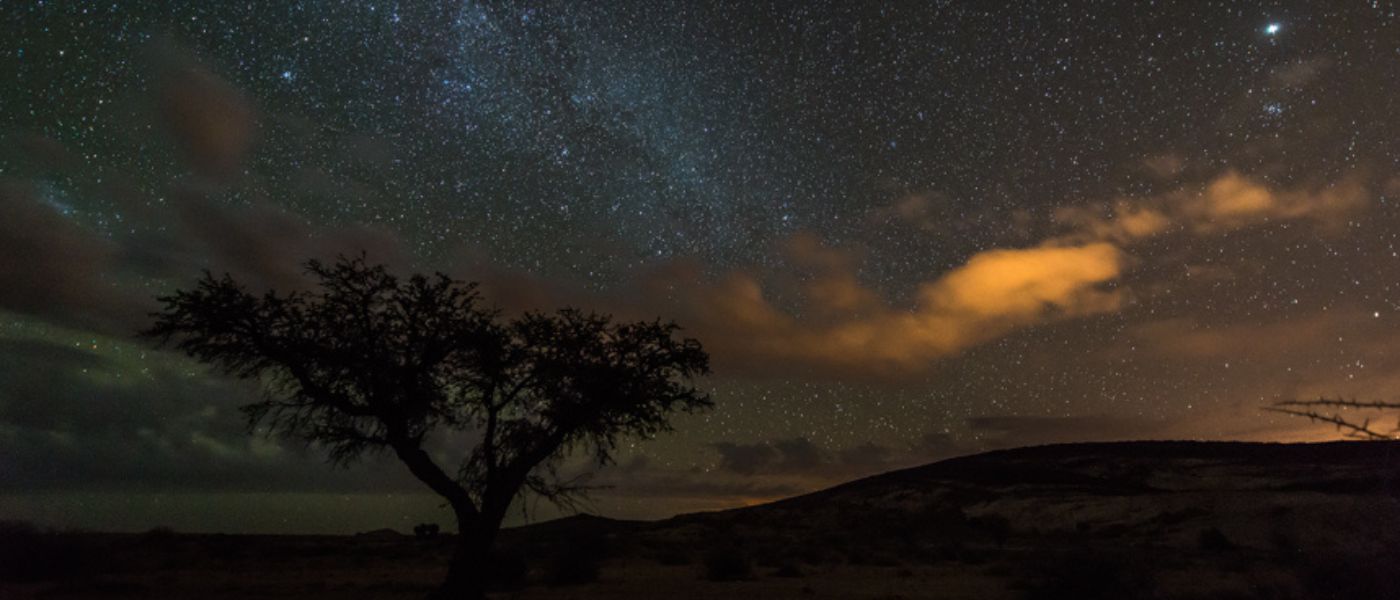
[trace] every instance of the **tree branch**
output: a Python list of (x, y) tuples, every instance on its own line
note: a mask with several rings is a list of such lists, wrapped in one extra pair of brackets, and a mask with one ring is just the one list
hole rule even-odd
[(1400, 402), (1388, 402), (1384, 401), (1366, 402), (1338, 398), (1334, 399), (1321, 398), (1314, 400), (1290, 400), (1277, 402), (1273, 406), (1302, 406), (1306, 407), (1319, 406), (1327, 406), (1347, 408), (1381, 410), (1390, 409), (1400, 409)]
[(1340, 430), (1348, 430), (1348, 435), (1370, 440), (1384, 440), (1395, 439), (1394, 435), (1389, 435), (1370, 429), (1370, 418), (1366, 419), (1363, 423), (1359, 424), (1349, 421), (1335, 414), (1325, 414), (1309, 410), (1299, 410), (1275, 407), (1264, 407), (1263, 410), (1307, 418), (1312, 421), (1328, 423), (1334, 425)]
[(417, 478), (449, 502), (458, 514), (473, 517), (479, 514), (478, 507), (473, 503), (467, 490), (440, 468), (422, 448), (400, 442), (393, 446), (397, 456)]

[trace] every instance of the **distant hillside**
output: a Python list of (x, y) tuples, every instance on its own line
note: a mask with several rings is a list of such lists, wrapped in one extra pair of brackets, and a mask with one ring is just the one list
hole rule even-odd
[[(1400, 443), (1358, 442), (1295, 445), (1199, 442), (1134, 442), (1044, 446), (985, 453), (892, 472), (765, 505), (641, 522), (582, 515), (505, 530), (490, 570), (497, 599), (676, 598), (718, 600), (745, 597), (794, 600), (807, 598), (985, 600), (1105, 599), (1274, 600), (1400, 598), (1393, 573), (1400, 560)], [(421, 539), (384, 530), (357, 536), (228, 536), (155, 531), (145, 534), (44, 534), (32, 528), (0, 528), (0, 598), (350, 598), (396, 600), (423, 597), (440, 581), (455, 541), (448, 535)]]
[[(717, 551), (741, 555), (761, 566), (830, 569), (831, 565), (870, 566), (933, 565), (999, 581), (1011, 597), (1169, 597), (1314, 598), (1352, 590), (1350, 597), (1393, 597), (1390, 574), (1400, 555), (1400, 442), (1356, 442), (1297, 444), (1212, 442), (1127, 442), (1052, 445), (990, 452), (877, 475), (806, 495), (757, 506), (680, 516), (653, 523), (588, 521), (591, 536), (608, 536), (613, 553), (675, 563)], [(551, 534), (568, 520), (533, 527), (535, 541), (568, 542)], [(1075, 596), (1058, 596), (1045, 590), (1085, 587)]]
[(1338, 442), (1295, 444), (1243, 442), (1138, 441), (1124, 442), (1060, 444), (993, 451), (877, 475), (801, 496), (743, 510), (782, 507), (876, 495), (894, 489), (935, 491), (941, 486), (965, 490), (1036, 492), (1046, 494), (1080, 493), (1114, 495), (1217, 490), (1303, 490), (1370, 493), (1400, 492), (1400, 442)]
[[(753, 507), (681, 516), (655, 524), (657, 530), (711, 523), (753, 522), (794, 535), (819, 531), (848, 531), (885, 524), (897, 537), (906, 538), (915, 532), (927, 535), (914, 546), (947, 536), (945, 521), (950, 513), (1005, 523), (1009, 535), (1040, 535), (1112, 528), (1124, 535), (1154, 536), (1158, 541), (1194, 527), (1224, 527), (1245, 540), (1267, 535), (1260, 530), (1286, 512), (1295, 520), (1326, 511), (1328, 522), (1341, 527), (1347, 514), (1373, 524), (1379, 519), (1400, 517), (1400, 442), (1341, 442), (1302, 444), (1168, 441), (1064, 444), (995, 451), (877, 475), (805, 495)], [(1400, 539), (1400, 526), (1386, 531)], [(931, 514), (940, 515), (930, 524), (923, 520)]]

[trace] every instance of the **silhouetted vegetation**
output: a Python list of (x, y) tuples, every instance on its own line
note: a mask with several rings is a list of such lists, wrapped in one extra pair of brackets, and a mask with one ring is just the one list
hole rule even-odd
[(1067, 553), (1041, 566), (1038, 574), (1025, 584), (1027, 600), (1056, 600), (1072, 598), (1078, 600), (1127, 600), (1153, 597), (1151, 575), (1149, 570), (1143, 565), (1133, 563), (1121, 553), (1088, 550)]
[(654, 558), (659, 564), (669, 566), (683, 566), (692, 564), (694, 561), (694, 557), (692, 553), (686, 550), (679, 548), (671, 547), (655, 551)]
[(43, 531), (32, 524), (20, 521), (0, 521), (0, 582), (23, 583), (57, 580), (70, 580), (99, 573), (110, 564), (110, 559), (76, 535), (65, 534)]
[(601, 535), (586, 533), (572, 536), (556, 548), (546, 574), (548, 583), (552, 585), (575, 585), (589, 583), (597, 580), (600, 574), (602, 560), (608, 554), (607, 542)]
[(173, 539), (176, 534), (175, 530), (171, 527), (167, 526), (157, 526), (148, 530), (145, 534), (145, 536), (148, 540), (157, 541)]
[[(671, 413), (708, 408), (711, 400), (690, 382), (708, 371), (708, 356), (696, 340), (675, 338), (676, 324), (659, 322), (614, 323), (610, 317), (566, 309), (553, 314), (531, 313), (510, 320), (483, 306), (475, 286), (439, 274), (401, 279), (361, 258), (342, 258), (330, 266), (311, 260), (305, 268), (319, 283), (316, 291), (252, 294), (230, 276), (205, 275), (194, 288), (160, 298), (163, 307), (147, 334), (238, 377), (264, 383), (265, 399), (245, 407), (250, 426), (261, 423), (278, 433), (326, 447), (331, 462), (349, 464), (367, 452), (391, 452), (423, 483), (446, 500), (458, 521), (457, 547), (438, 598), (481, 598), (487, 579), (488, 558), (506, 511), (523, 491), (566, 506), (585, 489), (557, 476), (556, 466), (573, 450), (587, 451), (597, 464), (607, 464), (623, 436), (650, 437), (669, 430)], [(456, 431), (480, 440), (457, 468), (440, 466), (423, 447), (430, 434)]]
[(439, 525), (435, 523), (422, 523), (415, 526), (413, 531), (416, 538), (421, 539), (428, 540), (436, 538), (439, 535), (440, 529)]
[(1003, 546), (1011, 533), (1010, 522), (1003, 516), (990, 514), (979, 516), (969, 520), (969, 524), (972, 529), (990, 538), (999, 547)]
[[(1395, 421), (1393, 413), (1387, 421), (1397, 422), (1393, 428), (1385, 429), (1380, 428), (1372, 423), (1378, 421), (1382, 413), (1400, 411), (1400, 402), (1375, 401), (1371, 402), (1351, 399), (1322, 397), (1314, 400), (1289, 400), (1277, 402), (1263, 410), (1304, 418), (1314, 422), (1324, 423), (1332, 425), (1346, 437), (1361, 440), (1392, 440), (1400, 438), (1400, 421)], [(1361, 413), (1360, 417), (1354, 415)]]
[(1202, 550), (1210, 552), (1220, 552), (1234, 549), (1236, 546), (1221, 530), (1215, 527), (1210, 527), (1201, 531), (1198, 537), (1198, 545)]
[(753, 569), (749, 557), (739, 548), (730, 546), (713, 548), (705, 554), (703, 561), (705, 579), (712, 581), (737, 581), (751, 578)]
[(520, 589), (526, 586), (529, 572), (529, 563), (521, 551), (513, 548), (495, 548), (491, 554), (489, 584), (491, 588), (502, 591), (511, 591)]
[(1395, 565), (1400, 563), (1400, 551), (1391, 551), (1371, 553), (1349, 552), (1333, 552), (1311, 557), (1301, 566), (1301, 582), (1308, 598), (1327, 600), (1345, 600), (1361, 598), (1391, 599), (1400, 597), (1400, 592), (1396, 588)]
[(804, 574), (799, 566), (792, 563), (784, 563), (777, 569), (773, 573), (775, 577), (794, 578), (804, 577)]

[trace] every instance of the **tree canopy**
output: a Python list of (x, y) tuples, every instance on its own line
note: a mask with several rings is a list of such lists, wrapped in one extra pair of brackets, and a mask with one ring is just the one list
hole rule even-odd
[[(361, 257), (343, 257), (332, 264), (310, 261), (305, 268), (318, 285), (306, 291), (253, 293), (229, 275), (206, 274), (193, 288), (159, 298), (163, 308), (146, 334), (237, 377), (261, 381), (264, 397), (244, 407), (251, 426), (262, 424), (279, 433), (323, 445), (333, 463), (348, 464), (367, 452), (392, 451), (419, 480), (449, 501), (463, 530), (495, 531), (510, 503), (524, 489), (553, 500), (564, 501), (575, 491), (553, 473), (570, 452), (586, 452), (599, 464), (609, 463), (622, 436), (650, 437), (671, 429), (670, 414), (709, 408), (711, 400), (693, 381), (709, 372), (709, 357), (697, 340), (677, 337), (678, 325), (663, 321), (616, 322), (610, 317), (567, 308), (551, 314), (530, 312), (512, 319), (484, 305), (476, 285), (442, 275), (399, 277)], [(435, 434), (459, 433), (474, 444), (458, 465), (440, 466), (425, 449), (425, 441)]]

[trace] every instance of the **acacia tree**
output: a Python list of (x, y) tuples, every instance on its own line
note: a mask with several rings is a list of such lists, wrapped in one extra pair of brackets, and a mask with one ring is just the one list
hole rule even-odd
[[(573, 451), (587, 452), (598, 465), (606, 464), (623, 436), (650, 437), (670, 429), (669, 416), (710, 407), (712, 400), (693, 385), (694, 379), (709, 372), (708, 355), (694, 338), (677, 339), (675, 323), (652, 322), (616, 323), (609, 317), (565, 309), (553, 314), (529, 313), (511, 320), (483, 306), (475, 285), (441, 275), (400, 279), (362, 257), (340, 259), (331, 265), (310, 260), (305, 267), (319, 285), (311, 291), (254, 295), (227, 274), (218, 278), (207, 272), (194, 288), (158, 298), (163, 307), (145, 334), (237, 377), (259, 380), (265, 395), (244, 408), (251, 428), (259, 426), (324, 447), (331, 462), (346, 465), (369, 452), (391, 452), (424, 484), (444, 499), (456, 517), (459, 533), (447, 577), (432, 598), (483, 598), (487, 563), (495, 537), (512, 502), (526, 490), (563, 504), (580, 491), (557, 478), (556, 466)], [(474, 444), (456, 465), (439, 464), (425, 448), (431, 436), (457, 435)]]

